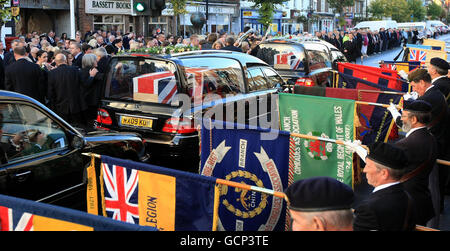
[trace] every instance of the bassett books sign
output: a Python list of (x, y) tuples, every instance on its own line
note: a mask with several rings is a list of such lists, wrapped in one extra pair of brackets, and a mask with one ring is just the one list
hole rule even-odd
[(126, 1), (117, 1), (97, 0), (85, 0), (85, 12), (91, 14), (115, 14), (130, 15), (132, 14), (131, 3), (132, 2)]

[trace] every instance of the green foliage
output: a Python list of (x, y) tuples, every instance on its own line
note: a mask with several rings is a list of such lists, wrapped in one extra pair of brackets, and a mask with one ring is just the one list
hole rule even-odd
[[(390, 17), (394, 20), (398, 22), (411, 22), (411, 13), (415, 17), (420, 18), (423, 11), (421, 8), (421, 0), (374, 0), (369, 6), (369, 13), (371, 13), (373, 17), (379, 20), (385, 17)], [(419, 1), (420, 3), (416, 2)]]
[(286, 0), (249, 0), (249, 1), (254, 3), (253, 9), (254, 8), (258, 9), (258, 14), (259, 12), (260, 17), (258, 21), (264, 26), (264, 30), (265, 28), (266, 30), (273, 21), (273, 15), (276, 8), (275, 8), (277, 4), (283, 4), (281, 3), (288, 1)]
[(10, 8), (6, 8), (4, 7), (6, 3), (10, 2), (10, 0), (0, 0), (0, 27), (4, 24), (6, 20), (8, 20), (12, 18), (11, 14), (11, 10)]
[(327, 0), (327, 3), (328, 1), (330, 7), (335, 9), (337, 13), (343, 14), (345, 6), (346, 7), (353, 6), (355, 2), (354, 0)]
[(412, 11), (413, 19), (413, 21), (417, 22), (422, 21), (425, 19), (426, 13), (426, 8), (422, 5), (422, 1), (420, 0), (407, 0), (409, 9)]
[(200, 50), (199, 49), (198, 47), (188, 46), (175, 46), (171, 45), (165, 47), (159, 46), (147, 48), (143, 48), (135, 49), (124, 52), (117, 53), (120, 55), (121, 54), (134, 53), (142, 53), (156, 55), (161, 55), (177, 53)]
[(172, 4), (173, 12), (174, 10), (174, 15), (176, 16), (180, 14), (187, 14), (186, 6), (187, 0), (170, 0), (168, 1)]
[(412, 11), (409, 8), (408, 4), (406, 0), (390, 0), (390, 11), (392, 20), (396, 20), (398, 22), (409, 22)]
[(433, 20), (438, 19), (441, 15), (442, 11), (442, 7), (437, 4), (434, 2), (432, 2), (429, 6), (428, 4), (427, 14), (431, 20)]
[(374, 17), (377, 19), (381, 20), (385, 15), (385, 11), (387, 7), (387, 1), (385, 0), (373, 0), (375, 1), (371, 1), (368, 12)]

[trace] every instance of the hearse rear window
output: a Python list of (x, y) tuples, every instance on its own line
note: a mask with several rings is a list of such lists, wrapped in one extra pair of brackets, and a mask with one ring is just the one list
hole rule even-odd
[(105, 96), (109, 98), (139, 101), (159, 103), (166, 104), (170, 104), (173, 98), (178, 93), (178, 83), (176, 75), (176, 68), (174, 64), (170, 62), (139, 58), (134, 59), (126, 58), (114, 58), (112, 64), (111, 70), (108, 79), (108, 86), (106, 86)]

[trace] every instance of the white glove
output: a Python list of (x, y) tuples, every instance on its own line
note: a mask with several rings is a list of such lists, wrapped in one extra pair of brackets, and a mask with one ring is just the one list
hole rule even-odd
[(402, 70), (398, 72), (398, 76), (399, 75), (404, 79), (408, 80), (408, 74), (403, 70)]
[(352, 142), (350, 141), (345, 141), (344, 144), (347, 147), (353, 152), (355, 153), (356, 152), (361, 159), (365, 162), (365, 160), (367, 156), (368, 153), (366, 149), (362, 147), (362, 145), (361, 141), (357, 140), (356, 140)]
[(418, 94), (415, 92), (410, 92), (412, 93), (407, 93), (403, 95), (403, 97), (405, 101), (410, 100), (416, 100), (418, 98)]
[(391, 114), (394, 120), (395, 120), (399, 117), (401, 116), (401, 115), (394, 104), (392, 103), (390, 103), (390, 105), (387, 109)]

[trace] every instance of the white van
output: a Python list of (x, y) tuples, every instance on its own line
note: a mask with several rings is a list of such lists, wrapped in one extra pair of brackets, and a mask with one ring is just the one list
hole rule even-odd
[(405, 23), (398, 23), (398, 28), (401, 29), (407, 30), (410, 29), (410, 30), (417, 29), (419, 32), (424, 30), (426, 26), (426, 23), (424, 22), (407, 22)]
[(396, 21), (392, 20), (382, 20), (380, 21), (366, 21), (358, 23), (354, 28), (355, 29), (368, 29), (372, 31), (379, 31), (380, 28), (391, 29), (389, 28), (395, 29), (393, 28), (398, 28), (398, 25)]
[(427, 21), (426, 22), (426, 29), (428, 33), (427, 35), (430, 37), (435, 35), (433, 34), (439, 31), (437, 30), (442, 28), (440, 27), (446, 27), (446, 26), (442, 21), (436, 20), (429, 20)]

